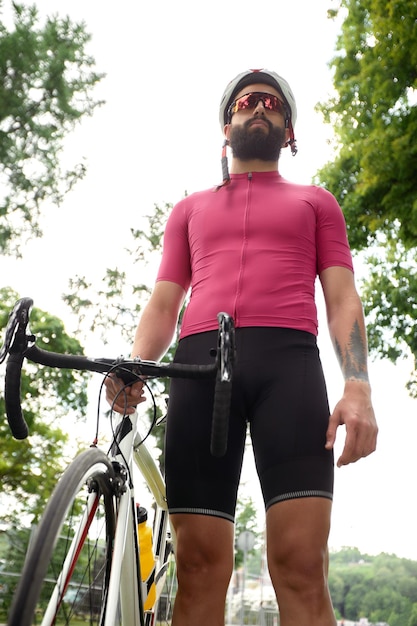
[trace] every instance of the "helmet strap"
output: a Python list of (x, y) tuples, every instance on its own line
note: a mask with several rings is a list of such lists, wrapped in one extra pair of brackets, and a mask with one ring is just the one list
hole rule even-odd
[(230, 182), (230, 176), (228, 167), (227, 148), (228, 144), (229, 146), (229, 141), (225, 138), (222, 148), (222, 155), (221, 159), (222, 171), (222, 176), (223, 180), (221, 184), (216, 187), (216, 191), (222, 187), (228, 185)]
[(289, 119), (287, 120), (286, 121), (286, 126), (289, 130), (290, 137), (288, 141), (286, 142), (285, 146), (290, 146), (292, 155), (293, 156), (297, 155), (298, 149), (296, 145), (296, 140), (295, 140), (293, 127), (290, 119)]

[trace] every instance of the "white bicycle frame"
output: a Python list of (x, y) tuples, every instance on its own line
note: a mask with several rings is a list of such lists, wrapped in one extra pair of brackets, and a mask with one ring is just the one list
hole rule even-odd
[[(112, 446), (116, 453), (110, 459), (128, 467), (131, 481), (126, 480), (126, 491), (120, 498), (109, 587), (106, 616), (104, 626), (114, 626), (117, 616), (118, 599), (120, 598), (120, 607), (123, 626), (153, 626), (160, 594), (164, 583), (165, 564), (168, 523), (168, 515), (164, 480), (154, 460), (142, 440), (137, 428), (138, 416), (136, 412), (131, 415), (120, 419), (118, 427), (120, 433), (117, 446)], [(153, 544), (155, 563), (156, 602), (151, 611), (143, 612), (143, 605), (147, 595), (146, 584), (142, 583), (138, 569), (138, 544), (136, 518), (136, 505), (133, 482), (133, 461), (138, 467), (154, 497), (157, 504), (157, 509), (154, 523)], [(132, 584), (138, 581), (137, 593), (132, 593)]]
[[(112, 445), (111, 452), (108, 456), (110, 461), (118, 463), (128, 470), (123, 492), (118, 501), (117, 521), (114, 542), (112, 563), (107, 598), (105, 619), (102, 626), (114, 626), (119, 623), (120, 618), (123, 626), (153, 626), (157, 611), (159, 598), (163, 588), (167, 566), (165, 560), (167, 553), (168, 514), (165, 493), (165, 483), (155, 462), (142, 440), (137, 428), (138, 416), (136, 412), (123, 418), (120, 415), (116, 427), (116, 436), (117, 442)], [(148, 592), (146, 583), (142, 582), (140, 573), (139, 549), (136, 519), (136, 505), (133, 480), (133, 462), (139, 468), (155, 499), (157, 506), (154, 523), (153, 546), (155, 561), (154, 577), (156, 588), (156, 600), (152, 609), (144, 613), (143, 608)], [(77, 556), (80, 539), (88, 529), (95, 512), (98, 501), (98, 495), (93, 491), (88, 498), (87, 507), (72, 543), (41, 625), (51, 624), (51, 616), (55, 615), (56, 599), (61, 597), (72, 570), (74, 560)]]

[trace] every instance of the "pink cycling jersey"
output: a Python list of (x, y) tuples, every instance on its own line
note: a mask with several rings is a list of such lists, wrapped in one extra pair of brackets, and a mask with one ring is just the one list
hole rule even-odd
[(352, 261), (343, 214), (334, 196), (323, 188), (291, 183), (274, 171), (232, 175), (230, 184), (217, 191), (208, 190), (192, 194), (175, 205), (168, 220), (164, 237), (163, 254), (157, 280), (178, 283), (187, 292), (191, 286), (191, 295), (182, 321), (181, 337), (217, 328), (217, 313), (223, 311), (233, 316), (237, 327), (286, 327), (317, 334), (317, 311), (315, 301), (315, 277), (328, 267), (340, 266), (353, 270)]

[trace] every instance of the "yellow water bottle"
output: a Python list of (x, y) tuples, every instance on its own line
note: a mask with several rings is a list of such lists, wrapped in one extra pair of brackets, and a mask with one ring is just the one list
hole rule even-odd
[(147, 521), (148, 517), (147, 510), (143, 507), (137, 505), (137, 513), (138, 533), (140, 553), (140, 560), (141, 576), (143, 584), (144, 594), (144, 610), (147, 611), (151, 610), (155, 602), (156, 597), (155, 578), (155, 560), (153, 552), (152, 539), (152, 530)]

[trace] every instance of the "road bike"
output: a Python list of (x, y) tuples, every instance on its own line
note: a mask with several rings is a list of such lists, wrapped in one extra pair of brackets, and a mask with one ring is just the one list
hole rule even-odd
[[(170, 530), (164, 480), (139, 431), (136, 411), (133, 415), (112, 414), (111, 443), (105, 451), (94, 445), (79, 454), (69, 465), (56, 485), (29, 545), (24, 565), (9, 614), (8, 626), (29, 626), (33, 624), (48, 626), (65, 624), (99, 626), (153, 626), (170, 623), (171, 603), (166, 585), (174, 586), (175, 540)], [(216, 378), (211, 440), (208, 444), (214, 456), (221, 456), (226, 452), (229, 409), (235, 348), (233, 320), (226, 313), (218, 313), (218, 340), (209, 365), (195, 365), (126, 359), (90, 358), (83, 356), (53, 353), (39, 348), (28, 324), (33, 301), (29, 298), (21, 298), (10, 314), (0, 354), (0, 363), (7, 359), (5, 379), (5, 400), (7, 417), (12, 434), (17, 440), (28, 437), (28, 428), (23, 416), (20, 401), (20, 379), (24, 359), (45, 366), (118, 375), (127, 387), (137, 380), (148, 381), (151, 377)], [(138, 467), (155, 500), (153, 528), (153, 550), (154, 568), (144, 581), (141, 573), (141, 558), (138, 534), (134, 464)]]

